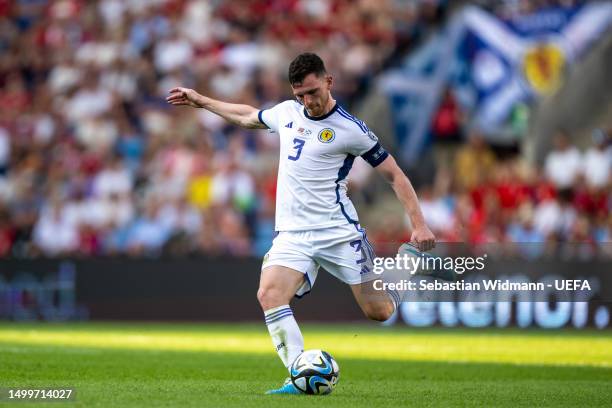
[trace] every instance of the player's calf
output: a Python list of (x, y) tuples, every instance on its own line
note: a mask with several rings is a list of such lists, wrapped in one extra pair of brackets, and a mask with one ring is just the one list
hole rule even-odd
[(379, 291), (375, 290), (371, 282), (366, 282), (359, 284), (351, 285), (351, 289), (358, 304), (367, 318), (377, 321), (386, 321), (393, 315), (399, 302), (399, 297), (383, 291)]
[(362, 309), (367, 318), (377, 321), (385, 321), (389, 319), (393, 315), (394, 311), (394, 305), (389, 301), (387, 302), (368, 303), (362, 306)]

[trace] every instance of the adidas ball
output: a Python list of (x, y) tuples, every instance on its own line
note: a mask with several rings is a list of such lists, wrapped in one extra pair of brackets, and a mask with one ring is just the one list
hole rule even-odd
[(297, 389), (306, 394), (313, 394), (322, 395), (331, 393), (337, 384), (339, 377), (339, 367), (337, 363), (329, 353), (321, 350), (308, 350), (301, 353), (293, 363), (290, 369), (291, 380), (293, 384)]

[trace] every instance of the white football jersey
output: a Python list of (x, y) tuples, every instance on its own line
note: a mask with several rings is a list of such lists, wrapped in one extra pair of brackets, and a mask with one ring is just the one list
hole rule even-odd
[(320, 117), (310, 117), (303, 106), (296, 101), (288, 100), (268, 109), (259, 112), (259, 120), (280, 137), (280, 156), (277, 185), (276, 202), (276, 231), (300, 231), (332, 227), (349, 223), (357, 224), (358, 220), (356, 210), (347, 195), (347, 177), (356, 156), (361, 156), (374, 167), (378, 165), (387, 158), (388, 154), (380, 145), (374, 133), (370, 131), (364, 123), (348, 113), (337, 104), (328, 114)]

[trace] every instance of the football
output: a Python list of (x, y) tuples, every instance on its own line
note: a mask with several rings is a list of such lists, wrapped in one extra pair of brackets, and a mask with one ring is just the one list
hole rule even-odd
[(331, 393), (338, 382), (339, 378), (339, 366), (332, 356), (327, 352), (320, 350), (308, 350), (301, 353), (292, 364), (290, 372), (292, 382), (297, 389), (306, 394), (323, 395)]

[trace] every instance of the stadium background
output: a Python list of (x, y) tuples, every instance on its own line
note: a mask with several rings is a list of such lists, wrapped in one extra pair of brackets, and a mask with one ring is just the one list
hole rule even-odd
[[(320, 53), (334, 79), (333, 96), (349, 111), (366, 122), (398, 160), (417, 189), (425, 218), (440, 241), (481, 245), (532, 244), (541, 249), (529, 262), (578, 249), (580, 271), (607, 268), (612, 252), (612, 97), (612, 11), (608, 2), (503, 0), (459, 1), (433, 0), (274, 0), (230, 1), (164, 0), (0, 0), (0, 320), (0, 380), (9, 386), (77, 383), (87, 405), (151, 405), (126, 391), (138, 387), (161, 404), (193, 405), (190, 395), (205, 395), (219, 405), (274, 404), (245, 395), (227, 399), (228, 381), (244, 395), (259, 394), (282, 375), (269, 344), (255, 295), (261, 258), (269, 248), (273, 236), (278, 142), (274, 134), (239, 129), (202, 110), (171, 107), (163, 101), (169, 89), (180, 84), (223, 100), (266, 108), (291, 96), (286, 79), (287, 62), (305, 49)], [(456, 405), (459, 401), (467, 405), (606, 405), (612, 360), (609, 329), (609, 297), (596, 305), (571, 302), (520, 318), (469, 319), (479, 310), (464, 310), (452, 324), (432, 305), (408, 305), (390, 327), (342, 324), (364, 320), (345, 286), (323, 274), (311, 295), (295, 305), (298, 321), (334, 322), (334, 326), (303, 326), (308, 346), (330, 347), (349, 377), (336, 394), (335, 406), (356, 406), (365, 386), (375, 404)], [(379, 255), (390, 255), (410, 237), (410, 226), (390, 188), (358, 158), (349, 176), (351, 195)], [(192, 325), (124, 323), (56, 323), (70, 321), (114, 320), (201, 321)], [(370, 383), (367, 372), (375, 373), (398, 399), (386, 400)], [(253, 366), (264, 366), (272, 372), (243, 385)], [(445, 326), (504, 326), (465, 331)], [(401, 393), (405, 385), (423, 390), (418, 396)], [(114, 397), (101, 398), (100, 386), (114, 391)], [(154, 360), (173, 368), (162, 375)], [(435, 328), (411, 330), (397, 322)], [(538, 327), (559, 328), (554, 332), (539, 332)], [(543, 272), (557, 270), (552, 260)], [(186, 392), (170, 396), (174, 386)], [(466, 372), (474, 383), (461, 383)], [(92, 366), (83, 370), (81, 356)]]

